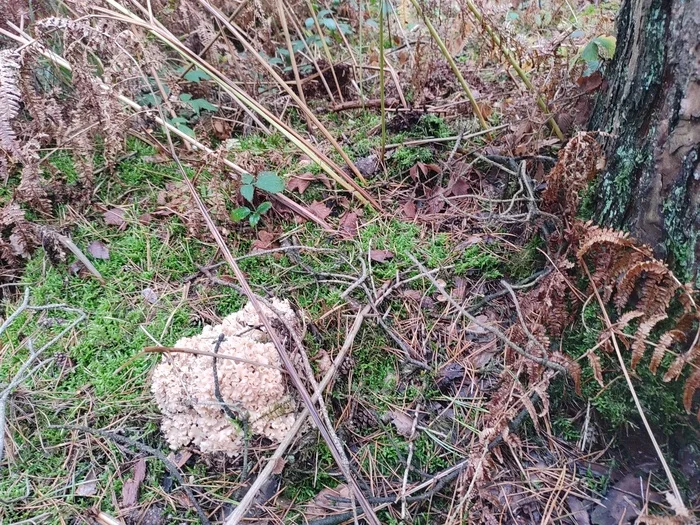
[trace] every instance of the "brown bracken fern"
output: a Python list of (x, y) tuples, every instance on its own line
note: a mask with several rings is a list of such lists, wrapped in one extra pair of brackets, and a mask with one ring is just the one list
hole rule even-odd
[[(558, 271), (549, 275), (538, 289), (532, 291), (522, 300), (523, 308), (529, 311), (528, 322), (543, 325), (551, 336), (560, 336), (563, 328), (572, 322), (584, 302), (580, 296), (573, 297), (575, 289), (572, 284), (581, 273), (576, 269), (585, 267), (591, 276), (588, 295), (596, 289), (604, 301), (617, 316), (610, 331), (601, 332), (597, 345), (586, 354), (597, 382), (603, 386), (602, 370), (597, 352), (610, 352), (613, 333), (631, 353), (630, 369), (634, 372), (651, 349), (648, 367), (653, 374), (666, 367), (662, 381), (678, 380), (684, 370), (688, 370), (683, 399), (685, 409), (690, 412), (695, 391), (700, 387), (700, 343), (698, 333), (700, 321), (693, 285), (683, 285), (663, 261), (656, 258), (651, 248), (636, 241), (628, 233), (583, 222), (576, 219), (581, 194), (596, 174), (602, 153), (593, 133), (580, 133), (561, 150), (557, 164), (546, 178), (547, 185), (542, 202), (543, 209), (564, 217), (566, 230), (562, 239), (568, 243), (567, 252), (554, 261)], [(667, 355), (672, 357), (668, 366), (663, 366)]]

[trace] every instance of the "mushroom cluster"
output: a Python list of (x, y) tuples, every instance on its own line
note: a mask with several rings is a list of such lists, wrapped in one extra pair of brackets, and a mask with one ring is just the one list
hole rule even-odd
[[(234, 414), (247, 421), (250, 433), (278, 442), (288, 433), (298, 417), (296, 406), (287, 390), (283, 365), (276, 350), (250, 302), (242, 309), (224, 318), (219, 325), (205, 327), (200, 335), (182, 338), (175, 344), (176, 348), (211, 353), (217, 348), (216, 368), (221, 397)], [(203, 453), (222, 452), (234, 457), (242, 451), (244, 435), (242, 427), (226, 415), (215, 393), (212, 356), (182, 352), (165, 354), (152, 375), (151, 390), (163, 416), (161, 428), (171, 448), (175, 449), (193, 444)], [(271, 319), (280, 316), (288, 326), (298, 327), (296, 316), (287, 301), (274, 299), (269, 303), (276, 313), (264, 306), (265, 313)], [(215, 348), (222, 333), (225, 338)]]

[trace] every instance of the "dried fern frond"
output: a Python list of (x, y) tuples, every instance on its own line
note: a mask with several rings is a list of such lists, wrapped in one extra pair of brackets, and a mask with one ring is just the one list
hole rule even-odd
[(17, 141), (16, 135), (12, 126), (12, 121), (18, 114), (22, 97), (19, 87), (19, 73), (21, 65), (21, 54), (14, 50), (4, 50), (0, 52), (0, 144), (4, 150), (17, 156), (20, 156), (20, 147)]
[(559, 153), (557, 163), (550, 173), (546, 177), (547, 187), (543, 194), (543, 206), (546, 211), (558, 212), (568, 219), (573, 218), (578, 210), (581, 195), (586, 186), (595, 176), (597, 172), (601, 167), (600, 162), (603, 157), (601, 145), (595, 140), (596, 132), (581, 132), (571, 139)]
[(631, 370), (634, 371), (644, 355), (646, 348), (648, 337), (651, 332), (656, 325), (667, 318), (667, 314), (663, 313), (651, 317), (640, 324), (634, 336), (634, 342), (632, 346)]
[[(700, 369), (696, 369), (689, 377), (686, 382), (684, 388), (683, 399), (683, 403), (685, 408), (688, 413), (690, 413), (692, 406), (693, 398), (695, 393), (700, 387)], [(700, 411), (698, 411), (697, 418), (700, 423)]]

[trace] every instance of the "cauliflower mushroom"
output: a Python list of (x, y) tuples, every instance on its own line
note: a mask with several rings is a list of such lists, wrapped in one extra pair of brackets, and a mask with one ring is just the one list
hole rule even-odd
[[(235, 358), (217, 358), (216, 364), (221, 397), (233, 411), (246, 416), (251, 434), (263, 436), (275, 442), (281, 441), (295, 423), (298, 416), (296, 404), (288, 393), (282, 361), (250, 302), (242, 309), (224, 318), (219, 325), (205, 327), (200, 335), (180, 339), (174, 347), (212, 352), (220, 335), (225, 336), (218, 349), (218, 355)], [(188, 353), (173, 353), (163, 356), (153, 373), (151, 389), (163, 417), (161, 427), (167, 441), (173, 450), (192, 444), (204, 453), (223, 452), (230, 456), (237, 456), (243, 449), (243, 430), (226, 416), (216, 398), (214, 386), (213, 357)], [(272, 299), (271, 304), (277, 314), (284, 319), (287, 325), (298, 328), (296, 316), (287, 301)], [(264, 312), (274, 320), (275, 314), (263, 305)]]

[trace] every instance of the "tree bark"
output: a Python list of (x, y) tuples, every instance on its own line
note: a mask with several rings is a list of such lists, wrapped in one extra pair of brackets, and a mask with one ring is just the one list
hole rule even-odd
[(617, 45), (615, 55), (607, 71), (607, 88), (598, 96), (589, 127), (611, 134), (602, 138), (608, 163), (598, 182), (595, 219), (602, 224), (630, 230), (631, 234), (651, 246), (659, 257), (666, 259), (684, 278), (700, 283), (700, 168), (698, 160), (700, 153), (700, 0), (623, 0), (617, 22)]

